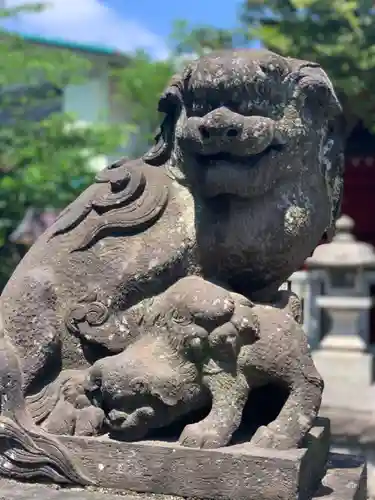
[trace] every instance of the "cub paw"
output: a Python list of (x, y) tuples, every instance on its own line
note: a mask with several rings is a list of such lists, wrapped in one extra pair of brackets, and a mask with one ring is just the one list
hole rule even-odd
[(250, 442), (250, 446), (256, 446), (262, 448), (284, 450), (298, 447), (295, 441), (288, 435), (277, 432), (266, 426), (262, 426), (257, 429)]
[(183, 446), (187, 447), (211, 449), (219, 448), (227, 445), (231, 438), (231, 436), (219, 431), (213, 424), (202, 421), (197, 423), (187, 425), (184, 429), (179, 439), (179, 443)]
[(74, 435), (79, 436), (96, 436), (100, 434), (102, 430), (105, 419), (105, 415), (103, 409), (92, 406), (90, 406), (76, 411), (76, 421), (75, 426)]

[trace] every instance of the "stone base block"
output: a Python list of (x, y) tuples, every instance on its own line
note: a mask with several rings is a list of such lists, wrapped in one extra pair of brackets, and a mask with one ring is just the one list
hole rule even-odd
[[(41, 484), (21, 483), (14, 481), (0, 478), (0, 500), (29, 500), (33, 499), (40, 500), (186, 500), (182, 497), (166, 495), (128, 492), (123, 490), (119, 491), (102, 488), (70, 488)], [(366, 500), (366, 469), (364, 463), (352, 457), (337, 455), (331, 455), (328, 464), (328, 469), (321, 485), (313, 495), (311, 499), (320, 500)], [(297, 500), (306, 499), (305, 495), (299, 493), (295, 496), (288, 498), (288, 500)], [(258, 500), (258, 497), (252, 495), (249, 490), (246, 500)], [(269, 487), (277, 491), (277, 483), (270, 483)], [(279, 496), (278, 499), (285, 499), (285, 496)]]
[(309, 499), (318, 487), (325, 473), (329, 448), (329, 420), (320, 418), (307, 437), (304, 448), (284, 451), (268, 450), (252, 447), (246, 444), (239, 444), (216, 450), (191, 449), (180, 446), (173, 442), (154, 442), (124, 443), (106, 439), (69, 437), (65, 436), (60, 438), (63, 443), (80, 462), (84, 472), (92, 478), (98, 487), (148, 494), (156, 494), (205, 499), (258, 500), (276, 500)]
[(366, 465), (363, 459), (350, 455), (338, 454), (330, 453), (327, 465), (327, 471), (320, 487), (316, 492), (312, 499), (337, 500), (367, 500), (367, 476)]

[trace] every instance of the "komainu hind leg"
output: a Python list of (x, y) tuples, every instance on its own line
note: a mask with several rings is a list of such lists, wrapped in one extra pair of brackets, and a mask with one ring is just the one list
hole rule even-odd
[(324, 385), (321, 377), (310, 360), (301, 360), (301, 364), (305, 363), (303, 370), (296, 374), (293, 382), (290, 387), (290, 393), (277, 418), (267, 426), (260, 426), (251, 440), (251, 444), (260, 447), (282, 449), (297, 448), (306, 434), (312, 426), (318, 414), (320, 407)]
[[(264, 366), (269, 370), (272, 366), (272, 371), (266, 372), (275, 378), (276, 372), (281, 386), (289, 390), (289, 395), (276, 419), (266, 426), (261, 426), (256, 432), (251, 441), (252, 445), (268, 448), (286, 449), (298, 447), (307, 433), (313, 425), (320, 409), (324, 383), (314, 364), (310, 351), (307, 338), (301, 324), (301, 308), (300, 301), (296, 295), (288, 291), (279, 292), (279, 301), (267, 317), (267, 310), (263, 310), (265, 314), (264, 318), (269, 321), (268, 326), (276, 330), (269, 338), (274, 340), (270, 345), (269, 358)], [(276, 309), (280, 309), (279, 313), (275, 315)]]
[(17, 351), (23, 375), (22, 381), (24, 394), (29, 394), (40, 390), (40, 384), (44, 386), (46, 377), (57, 375), (60, 370), (61, 354), (61, 334), (63, 326), (61, 319), (56, 313), (57, 299), (54, 274), (49, 268), (33, 268), (27, 272), (21, 281), (10, 282), (2, 297), (2, 311), (4, 322), (3, 326), (5, 334)]
[(44, 478), (60, 483), (72, 483), (86, 485), (92, 482), (81, 470), (71, 455), (58, 440), (41, 429), (36, 425), (27, 410), (22, 388), (23, 384), (22, 373), (18, 356), (9, 339), (5, 336), (0, 311), (0, 396), (1, 400), (0, 413), (0, 474), (17, 479)]

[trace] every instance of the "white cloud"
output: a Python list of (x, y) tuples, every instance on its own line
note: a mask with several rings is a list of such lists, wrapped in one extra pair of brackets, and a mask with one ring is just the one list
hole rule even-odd
[[(55, 38), (60, 38), (74, 42), (101, 45), (127, 52), (140, 48), (147, 49), (154, 56), (158, 58), (165, 58), (169, 52), (163, 39), (150, 31), (134, 20), (121, 18), (115, 10), (97, 0), (45, 0), (49, 4), (47, 9), (41, 13), (20, 14), (16, 18), (6, 21), (5, 28), (26, 34)], [(28, 3), (34, 3), (33, 0), (6, 0), (6, 5), (12, 7)]]

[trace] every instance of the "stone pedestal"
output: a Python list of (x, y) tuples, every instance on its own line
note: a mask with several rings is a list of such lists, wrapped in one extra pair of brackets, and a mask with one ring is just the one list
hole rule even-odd
[(375, 387), (373, 383), (374, 358), (371, 353), (360, 351), (351, 351), (327, 349), (319, 349), (313, 352), (313, 357), (315, 364), (325, 383), (322, 406), (327, 407), (346, 409), (354, 411), (366, 411), (370, 412), (375, 410)]
[(371, 412), (345, 408), (334, 408), (322, 407), (320, 414), (331, 421), (331, 451), (343, 454), (347, 454), (364, 457), (366, 461), (367, 471), (367, 483), (368, 495), (371, 500), (375, 499), (375, 424), (375, 420), (374, 416)]
[(239, 444), (215, 450), (193, 449), (182, 447), (173, 442), (157, 442), (123, 443), (100, 439), (62, 437), (62, 442), (82, 463), (84, 472), (96, 482), (99, 487), (192, 498), (224, 498), (234, 500), (242, 499), (271, 500), (302, 498), (311, 498), (325, 472), (329, 447), (329, 426), (325, 423), (312, 429), (306, 441), (306, 448), (284, 451), (268, 450)]
[(327, 471), (323, 479), (320, 487), (313, 496), (314, 499), (323, 498), (326, 500), (347, 500), (352, 499), (359, 500), (363, 500), (367, 499), (367, 485), (366, 487), (367, 478), (366, 469), (361, 459), (348, 455), (330, 453), (327, 467)]
[(375, 406), (373, 378), (374, 378), (374, 361), (373, 354), (366, 351), (367, 347), (366, 333), (361, 328), (361, 319), (363, 311), (368, 312), (371, 306), (371, 298), (363, 297), (332, 297), (322, 296), (316, 298), (318, 306), (327, 313), (329, 320), (329, 329), (319, 346), (313, 353), (313, 358), (317, 368), (325, 382), (325, 389), (323, 395), (323, 406), (343, 408), (350, 408), (367, 411), (371, 411)]
[[(55, 486), (25, 483), (18, 483), (14, 481), (0, 478), (0, 498), (10, 500), (29, 500), (33, 499), (44, 500), (182, 500), (186, 497), (145, 493), (140, 494), (127, 491), (110, 490), (103, 488), (91, 488), (87, 489), (77, 488), (63, 488)], [(349, 456), (334, 454), (330, 454), (327, 471), (318, 489), (308, 499), (337, 500), (366, 500), (366, 471), (362, 461)], [(300, 500), (308, 497), (297, 492), (295, 496), (277, 496), (278, 500)], [(258, 500), (258, 496), (253, 496), (249, 490), (249, 494), (243, 497), (236, 497), (240, 500)], [(276, 491), (277, 486), (271, 477), (267, 488)], [(224, 499), (224, 495), (216, 497)]]
[(323, 338), (320, 344), (320, 349), (328, 349), (340, 351), (349, 351), (353, 352), (366, 350), (368, 345), (368, 329), (364, 323), (363, 319), (368, 317), (372, 305), (372, 301), (371, 297), (365, 297), (321, 296), (316, 296), (316, 305), (328, 315), (329, 321), (329, 330)]
[[(81, 464), (84, 472), (95, 481), (95, 486), (87, 489), (75, 488), (64, 488), (63, 500), (98, 500), (114, 500), (119, 492), (127, 498), (134, 500), (134, 494), (139, 498), (164, 500), (178, 497), (204, 499), (259, 500), (308, 500), (321, 497), (338, 500), (366, 500), (366, 467), (363, 460), (345, 455), (329, 455), (330, 428), (328, 419), (318, 419), (305, 440), (303, 448), (284, 451), (266, 450), (239, 443), (225, 448), (214, 450), (191, 449), (182, 447), (173, 442), (157, 442), (123, 443), (107, 439), (67, 437), (59, 438)], [(17, 488), (11, 487), (12, 482), (2, 480), (0, 484), (0, 491), (10, 500), (22, 500), (32, 497), (61, 499), (56, 487), (17, 484)]]

